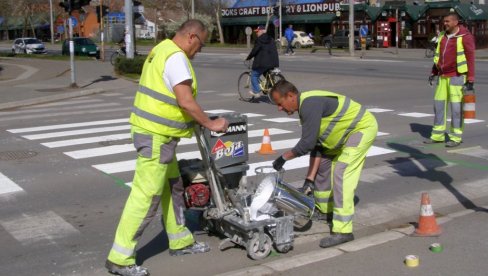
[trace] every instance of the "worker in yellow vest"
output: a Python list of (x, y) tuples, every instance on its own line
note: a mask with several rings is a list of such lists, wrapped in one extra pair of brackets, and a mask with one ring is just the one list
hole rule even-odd
[(447, 134), (449, 138), (445, 145), (447, 147), (455, 147), (461, 145), (464, 125), (463, 111), (462, 108), (463, 90), (472, 91), (474, 86), (475, 76), (475, 43), (472, 34), (463, 26), (459, 24), (459, 16), (454, 12), (450, 12), (444, 19), (444, 31), (439, 34), (435, 55), (433, 60), (434, 64), (428, 81), (432, 84), (435, 75), (439, 77), (434, 97), (434, 109), (435, 115), (433, 129), (429, 140), (423, 142), (427, 144), (444, 143), (446, 130), (447, 108), (450, 104), (451, 114), (451, 127)]
[(193, 134), (194, 122), (213, 131), (225, 132), (229, 123), (223, 118), (212, 120), (206, 115), (195, 99), (198, 91), (197, 82), (190, 60), (201, 50), (209, 32), (200, 20), (188, 20), (180, 26), (173, 39), (166, 39), (152, 49), (145, 61), (130, 118), (132, 139), (138, 155), (134, 178), (129, 196), (119, 222), (114, 241), (106, 262), (106, 267), (110, 273), (127, 276), (138, 276), (149, 275), (148, 269), (135, 264), (135, 247), (145, 228), (156, 214), (159, 204), (162, 208), (162, 218), (169, 242), (169, 254), (175, 256), (207, 252), (211, 249), (206, 243), (196, 242), (192, 234), (185, 225), (183, 193), (184, 189), (178, 166), (175, 151), (180, 138), (190, 138)]
[[(368, 151), (376, 138), (378, 127), (375, 117), (358, 103), (343, 95), (331, 92), (318, 90), (301, 92), (290, 82), (283, 80), (277, 83), (271, 90), (271, 94), (280, 111), (285, 111), (289, 116), (298, 110), (302, 128), (301, 140), (290, 150), (285, 152), (273, 162), (273, 167), (278, 171), (282, 169), (286, 161), (306, 154), (310, 152), (311, 164), (316, 164), (317, 168), (311, 168), (316, 174), (314, 181), (313, 194), (317, 208), (323, 215), (329, 215), (332, 219), (332, 233), (320, 241), (320, 246), (326, 248), (350, 241), (354, 239), (352, 221), (354, 213), (354, 195), (365, 160)], [(312, 162), (316, 159), (320, 162)]]

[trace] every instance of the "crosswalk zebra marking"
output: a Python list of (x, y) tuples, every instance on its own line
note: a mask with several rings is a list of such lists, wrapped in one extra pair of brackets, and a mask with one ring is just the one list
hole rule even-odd
[(54, 112), (43, 114), (32, 114), (28, 115), (16, 116), (0, 117), (0, 121), (13, 121), (33, 119), (37, 119), (53, 117), (60, 117), (74, 115), (83, 115), (92, 114), (107, 113), (111, 113), (120, 111), (124, 111), (127, 112), (129, 108), (125, 107), (121, 107), (119, 108), (108, 108), (93, 110), (86, 110), (88, 109), (78, 111), (66, 112), (58, 112), (54, 113)]
[(399, 116), (412, 117), (418, 118), (427, 117), (431, 117), (435, 115), (433, 114), (422, 113), (416, 112), (412, 112), (408, 113), (402, 113), (398, 114)]
[(235, 112), (231, 110), (220, 109), (216, 109), (214, 110), (205, 110), (206, 113), (215, 114), (228, 113)]
[[(68, 111), (77, 110), (85, 110), (88, 108), (103, 108), (116, 106), (120, 106), (120, 104), (118, 103), (98, 103), (96, 104), (84, 105), (57, 107), (56, 111), (63, 111), (70, 110)], [(0, 116), (11, 116), (19, 114), (28, 114), (44, 112), (50, 111), (53, 109), (49, 107), (45, 108), (25, 109), (3, 112), (0, 113)]]
[(243, 115), (245, 115), (249, 118), (256, 117), (258, 117), (267, 116), (263, 114), (249, 113), (243, 113)]
[(389, 133), (383, 132), (378, 131), (377, 134), (377, 136), (385, 136), (389, 135)]
[(80, 232), (70, 224), (63, 219), (58, 215), (52, 211), (48, 211), (35, 214), (29, 214), (23, 213), (19, 216), (8, 219), (1, 219), (0, 224), (4, 229), (18, 241), (24, 245), (28, 245), (45, 240), (52, 244), (56, 243), (56, 240), (75, 234), (79, 234)]
[(265, 121), (275, 122), (277, 123), (294, 122), (299, 121), (299, 119), (286, 117), (280, 117), (282, 118), (278, 118), (262, 119)]
[(94, 143), (115, 141), (132, 138), (129, 132), (126, 133), (109, 135), (108, 135), (93, 137), (72, 139), (42, 143), (40, 144), (49, 148), (55, 148), (71, 146), (78, 145)]
[[(52, 107), (69, 105), (81, 104), (97, 102), (101, 102), (104, 100), (98, 99), (85, 99), (79, 98), (79, 99), (62, 102), (54, 102), (43, 104), (39, 104), (34, 107), (37, 108)], [(21, 108), (24, 109), (32, 109), (32, 107), (30, 105), (29, 107)]]
[[(464, 119), (464, 124), (472, 124), (477, 123), (484, 122), (484, 120), (474, 119)], [(447, 119), (448, 122), (451, 122), (451, 119)]]
[(39, 134), (27, 135), (21, 136), (29, 140), (36, 140), (43, 139), (60, 137), (77, 135), (86, 134), (90, 134), (104, 132), (117, 131), (122, 130), (126, 130), (130, 129), (131, 125), (123, 125), (119, 126), (107, 127), (96, 128), (92, 128), (77, 130), (67, 131), (55, 132)]
[(50, 130), (62, 129), (88, 126), (92, 126), (110, 124), (124, 123), (128, 123), (129, 119), (128, 118), (125, 118), (121, 119), (117, 119), (107, 120), (95, 121), (87, 122), (75, 123), (65, 124), (53, 125), (43, 126), (24, 128), (15, 129), (11, 129), (7, 130), (8, 132), (15, 133), (21, 133), (32, 132)]
[(16, 192), (23, 191), (23, 189), (10, 179), (6, 176), (0, 172), (0, 195), (5, 194)]
[(486, 160), (488, 160), (488, 150), (483, 148), (480, 146), (475, 146), (473, 147), (456, 149), (452, 150), (448, 150), (448, 152), (453, 153), (455, 153), (468, 156), (479, 158)]
[(379, 113), (388, 112), (395, 111), (390, 109), (374, 108), (368, 108), (367, 110), (373, 113)]

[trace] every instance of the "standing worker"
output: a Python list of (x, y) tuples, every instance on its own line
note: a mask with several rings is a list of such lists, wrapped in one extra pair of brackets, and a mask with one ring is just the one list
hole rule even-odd
[(378, 127), (375, 117), (358, 103), (343, 95), (331, 92), (318, 90), (303, 92), (298, 92), (297, 88), (290, 82), (283, 80), (277, 83), (271, 90), (271, 95), (279, 110), (285, 111), (289, 116), (298, 110), (302, 128), (301, 138), (294, 148), (284, 153), (273, 162), (274, 169), (279, 171), (287, 161), (311, 152), (311, 165), (314, 164), (318, 167), (314, 185), (313, 193), (316, 204), (320, 212), (332, 217), (332, 231), (330, 236), (323, 238), (320, 242), (320, 247), (326, 248), (350, 241), (354, 239), (352, 219), (354, 214), (354, 195), (365, 160), (368, 151), (376, 138)]
[(247, 57), (246, 60), (254, 59), (252, 64), (251, 79), (252, 90), (248, 93), (253, 97), (257, 98), (260, 94), (261, 89), (259, 84), (260, 80), (260, 76), (265, 72), (276, 67), (279, 67), (279, 60), (278, 53), (274, 39), (267, 34), (265, 26), (259, 25), (255, 30), (257, 37), (253, 48)]
[(435, 115), (433, 129), (429, 140), (423, 142), (427, 144), (441, 143), (445, 142), (447, 104), (450, 103), (451, 113), (451, 126), (448, 135), (450, 140), (446, 142), (446, 147), (455, 147), (461, 145), (464, 125), (464, 121), (462, 108), (463, 90), (473, 90), (475, 77), (475, 45), (473, 36), (465, 27), (459, 24), (459, 15), (451, 11), (444, 19), (444, 31), (439, 34), (439, 38), (435, 52), (434, 63), (431, 74), (428, 79), (431, 85), (435, 76), (439, 76), (434, 98), (434, 109)]
[(295, 55), (292, 44), (294, 38), (294, 34), (293, 25), (290, 24), (286, 30), (285, 29), (285, 34), (284, 34), (287, 41), (287, 48), (285, 54), (286, 55), (290, 55), (291, 52), (291, 55)]
[(193, 235), (185, 225), (183, 194), (184, 190), (175, 153), (177, 145), (181, 137), (190, 138), (193, 134), (193, 126), (195, 122), (213, 131), (224, 132), (229, 124), (223, 117), (211, 121), (195, 100), (197, 93), (197, 81), (190, 61), (204, 45), (208, 32), (203, 23), (198, 20), (188, 20), (179, 27), (173, 39), (166, 39), (153, 48), (145, 61), (130, 119), (132, 137), (138, 156), (132, 188), (121, 217), (116, 233), (114, 242), (107, 259), (106, 266), (110, 273), (127, 276), (138, 276), (149, 275), (148, 269), (135, 264), (135, 247), (145, 228), (156, 214), (159, 204), (162, 208), (162, 218), (169, 242), (169, 254), (173, 256), (206, 252), (210, 250), (207, 244), (194, 241)]

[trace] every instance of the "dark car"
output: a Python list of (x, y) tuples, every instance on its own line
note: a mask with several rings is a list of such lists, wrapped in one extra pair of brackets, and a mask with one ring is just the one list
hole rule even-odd
[[(79, 37), (75, 37), (77, 38), (73, 38), (74, 46), (74, 54), (80, 56), (92, 56), (98, 58), (96, 59), (100, 58), (100, 54), (99, 47), (89, 38)], [(62, 48), (62, 55), (68, 55), (70, 54), (69, 49), (69, 40), (65, 40), (63, 43)]]
[[(324, 47), (329, 48), (329, 47), (336, 48), (349, 48), (349, 30), (337, 30), (337, 32), (333, 35), (329, 35), (324, 37), (322, 41)], [(355, 30), (357, 31), (354, 31), (354, 45), (355, 49), (361, 49), (361, 47), (359, 35), (359, 31)], [(366, 49), (369, 49), (372, 45), (372, 40), (370, 35), (369, 32), (366, 38)]]

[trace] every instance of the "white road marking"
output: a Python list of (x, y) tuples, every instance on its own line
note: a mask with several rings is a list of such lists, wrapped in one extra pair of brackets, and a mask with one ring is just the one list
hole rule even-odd
[[(484, 120), (474, 119), (464, 119), (464, 123), (467, 124), (472, 124), (477, 123), (484, 122)], [(447, 119), (448, 122), (452, 121), (450, 120), (452, 119)]]
[(264, 114), (248, 113), (243, 113), (244, 116), (245, 114), (248, 118), (257, 117), (261, 117), (266, 115)]
[(10, 193), (16, 192), (23, 191), (23, 189), (10, 179), (6, 176), (0, 172), (0, 195)]
[(390, 134), (391, 133), (387, 133), (378, 131), (377, 134), (377, 136), (385, 136)]
[(374, 108), (368, 108), (367, 110), (373, 113), (378, 113), (389, 112), (394, 111), (390, 109)]
[(88, 134), (113, 131), (126, 130), (130, 129), (131, 125), (120, 125), (122, 126), (106, 127), (96, 128), (92, 128), (77, 130), (67, 131), (38, 134), (29, 135), (21, 136), (29, 140), (35, 140), (51, 138), (67, 136), (79, 135), (84, 134)]
[[(85, 103), (102, 102), (102, 100), (100, 99), (89, 99), (83, 98), (85, 99), (79, 98), (75, 100), (73, 100), (62, 102), (53, 102), (44, 104), (40, 104), (35, 106), (36, 108), (41, 107), (39, 108), (50, 107), (61, 106), (68, 105), (72, 105)], [(31, 110), (32, 109), (32, 106), (21, 108), (23, 109), (27, 109)]]
[(206, 113), (215, 114), (228, 113), (233, 112), (235, 111), (230, 110), (220, 109), (216, 109), (214, 110), (205, 110)]
[(479, 158), (483, 159), (488, 160), (488, 150), (483, 148), (480, 146), (474, 146), (476, 147), (463, 148), (452, 150), (448, 150), (448, 152), (453, 153), (455, 153), (470, 156)]
[[(57, 112), (64, 111), (85, 110), (89, 108), (103, 108), (116, 106), (120, 106), (120, 104), (118, 103), (98, 103), (96, 104), (79, 105), (75, 106), (66, 106), (58, 107), (54, 110)], [(45, 108), (33, 108), (16, 110), (14, 111), (0, 112), (0, 115), (5, 116), (11, 116), (19, 114), (26, 114), (44, 112), (49, 112), (53, 110), (53, 108), (51, 107), (47, 107)]]
[(67, 237), (68, 235), (79, 234), (79, 231), (55, 213), (52, 211), (47, 211), (33, 215), (24, 213), (20, 216), (9, 219), (4, 219), (0, 220), (0, 224), (7, 232), (24, 245), (28, 245), (34, 243), (46, 240), (50, 243), (56, 243), (55, 240)]
[(120, 107), (118, 108), (105, 109), (95, 110), (84, 110), (68, 112), (60, 112), (41, 114), (34, 114), (18, 116), (11, 116), (0, 118), (0, 121), (7, 121), (14, 120), (16, 121), (21, 120), (36, 119), (54, 117), (58, 117), (74, 115), (85, 115), (90, 114), (107, 113), (111, 113), (121, 111), (127, 111), (131, 110), (127, 107)]
[(82, 138), (73, 139), (57, 141), (41, 143), (41, 145), (45, 146), (49, 148), (54, 148), (70, 146), (77, 145), (102, 142), (107, 142), (121, 140), (131, 138), (131, 137), (130, 133), (123, 133), (121, 134), (117, 134), (101, 136), (96, 137)]
[(413, 117), (417, 118), (428, 117), (434, 116), (434, 114), (421, 113), (417, 112), (412, 112), (410, 113), (403, 113), (397, 114), (400, 116)]
[(48, 130), (62, 129), (69, 128), (73, 128), (87, 126), (92, 126), (110, 124), (124, 123), (128, 123), (128, 118), (125, 118), (121, 119), (105, 120), (77, 123), (65, 124), (53, 125), (43, 126), (24, 128), (15, 129), (11, 129), (7, 130), (8, 132), (15, 133), (21, 133), (32, 132)]
[(283, 117), (279, 118), (274, 118), (268, 119), (264, 119), (262, 120), (267, 121), (279, 123), (290, 122), (294, 122), (299, 121), (299, 119), (286, 117)]

